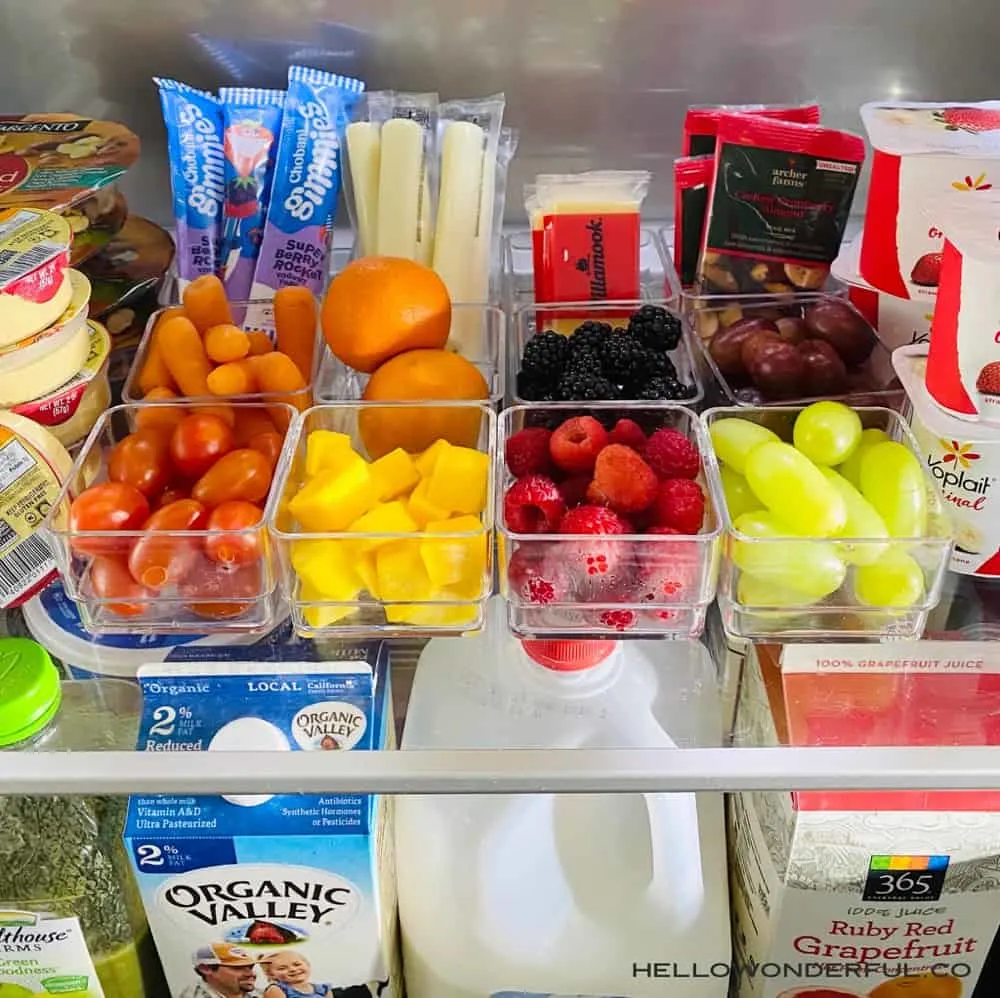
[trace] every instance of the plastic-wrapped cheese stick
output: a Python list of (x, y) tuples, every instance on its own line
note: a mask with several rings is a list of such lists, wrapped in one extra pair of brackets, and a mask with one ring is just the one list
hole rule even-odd
[(380, 130), (377, 124), (367, 121), (359, 121), (348, 125), (345, 136), (350, 170), (345, 175), (345, 187), (349, 176), (352, 197), (348, 198), (348, 204), (353, 207), (353, 219), (357, 236), (357, 249), (360, 255), (374, 254), (377, 228), (378, 196), (381, 151)]
[(492, 277), (501, 272), (501, 246), (500, 235), (503, 227), (508, 169), (517, 147), (519, 136), (515, 129), (506, 127), (501, 130), (494, 164), (492, 169), (484, 162), (484, 178), (479, 215), (479, 230), (475, 242), (476, 269), (470, 301), (485, 301), (489, 299), (492, 291)]

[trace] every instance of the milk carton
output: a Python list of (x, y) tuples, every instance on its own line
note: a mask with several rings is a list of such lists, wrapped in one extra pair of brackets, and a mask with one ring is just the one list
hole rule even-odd
[[(367, 795), (132, 796), (124, 835), (172, 998), (203, 998), (240, 993), (265, 998), (329, 998), (395, 998), (398, 978), (395, 882), (388, 798)], [(139, 670), (145, 705), (138, 747), (147, 751), (202, 752), (218, 750), (351, 751), (394, 748), (388, 666), (383, 646), (370, 646), (367, 660), (273, 665), (244, 663), (155, 664)], [(191, 758), (191, 766), (207, 766), (208, 760)]]
[[(973, 998), (1000, 924), (1000, 792), (796, 792), (773, 791), (732, 794), (728, 812), (734, 932), (734, 998)], [(995, 642), (928, 642), (872, 645), (802, 645), (757, 650), (749, 656), (739, 703), (737, 745), (1000, 745), (1000, 649)]]

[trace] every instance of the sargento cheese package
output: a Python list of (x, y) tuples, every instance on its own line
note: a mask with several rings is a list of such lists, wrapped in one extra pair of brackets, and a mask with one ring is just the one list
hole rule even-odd
[[(389, 799), (371, 794), (285, 794), (134, 796), (130, 799), (124, 837), (172, 998), (194, 994), (240, 993), (264, 995), (337, 994), (347, 998), (395, 997), (399, 995), (395, 889)], [(337, 661), (287, 663), (253, 662), (158, 663), (139, 668), (144, 710), (139, 737), (139, 750), (163, 752), (257, 751), (288, 752), (288, 770), (295, 771), (296, 753), (379, 750), (395, 748), (386, 645), (359, 645)]]

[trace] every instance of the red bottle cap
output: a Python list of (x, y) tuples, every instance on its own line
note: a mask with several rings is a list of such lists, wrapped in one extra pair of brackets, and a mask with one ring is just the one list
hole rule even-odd
[(523, 640), (522, 645), (528, 656), (539, 665), (557, 671), (573, 672), (591, 668), (603, 662), (615, 649), (615, 641), (589, 640)]

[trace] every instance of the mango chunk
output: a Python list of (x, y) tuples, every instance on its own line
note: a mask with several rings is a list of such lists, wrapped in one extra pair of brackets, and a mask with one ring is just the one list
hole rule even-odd
[[(313, 628), (321, 628), (331, 626), (338, 623), (356, 612), (358, 607), (350, 605), (312, 605), (303, 607), (303, 616), (307, 624)], [(323, 603), (325, 596), (306, 585), (302, 585), (300, 592), (300, 600), (304, 603)]]
[(429, 481), (427, 498), (430, 503), (458, 514), (478, 514), (485, 508), (490, 471), (490, 460), (488, 454), (472, 448), (452, 446), (441, 453), (434, 465)]
[(423, 562), (420, 551), (420, 542), (416, 540), (401, 540), (384, 545), (375, 551), (377, 583), (381, 599), (388, 602), (403, 602), (428, 600), (433, 597), (434, 589)]
[[(480, 609), (477, 605), (447, 605), (443, 603), (433, 603), (415, 604), (395, 604), (385, 608), (386, 618), (389, 623), (398, 624), (411, 624), (420, 626), (437, 627), (472, 625), (478, 622)], [(456, 594), (449, 590), (444, 589), (435, 594), (435, 599), (445, 601), (456, 599)]]
[(316, 430), (309, 433), (306, 442), (305, 474), (309, 479), (322, 471), (339, 471), (349, 462), (352, 455), (357, 456), (352, 447), (351, 438), (348, 434), (325, 430)]
[(357, 573), (363, 584), (363, 587), (373, 599), (381, 599), (380, 594), (375, 559), (373, 553), (366, 553), (359, 556), (356, 561), (355, 566)]
[[(404, 502), (398, 500), (387, 503), (376, 504), (348, 527), (349, 532), (361, 534), (389, 534), (414, 533), (420, 528), (409, 512)], [(367, 537), (351, 543), (354, 550), (360, 554), (376, 549), (395, 540), (391, 535), (384, 537)]]
[(416, 458), (415, 463), (419, 473), (424, 478), (429, 478), (432, 474), (440, 456), (452, 446), (446, 439), (438, 439), (420, 455)]
[(449, 519), (429, 522), (426, 526), (427, 533), (469, 533), (470, 537), (437, 539), (422, 538), (420, 544), (421, 555), (429, 577), (436, 587), (454, 587), (463, 593), (463, 598), (478, 598), (487, 564), (487, 537), (481, 521), (476, 516), (467, 515)]
[(420, 473), (411, 455), (401, 448), (397, 448), (374, 462), (371, 466), (371, 473), (375, 482), (380, 502), (385, 502), (406, 495), (420, 482)]
[(299, 578), (302, 590), (309, 589), (321, 600), (346, 601), (354, 600), (362, 587), (362, 580), (356, 570), (356, 557), (349, 542), (337, 540), (319, 540), (298, 540), (292, 543), (291, 556), (292, 565)]
[(428, 496), (429, 480), (424, 478), (411, 494), (407, 502), (407, 507), (410, 514), (422, 530), (429, 522), (447, 519), (449, 512), (446, 508), (442, 508), (430, 502)]
[(345, 465), (337, 470), (320, 472), (305, 484), (289, 502), (288, 509), (306, 531), (319, 532), (335, 532), (344, 530), (377, 503), (377, 491), (367, 462), (352, 452)]

